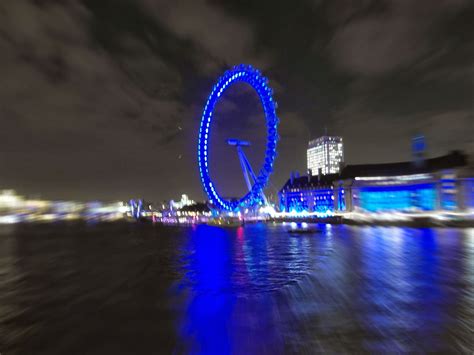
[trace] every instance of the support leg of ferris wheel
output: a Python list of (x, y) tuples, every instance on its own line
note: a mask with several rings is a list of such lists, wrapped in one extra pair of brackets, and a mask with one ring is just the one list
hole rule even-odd
[[(257, 179), (255, 174), (250, 164), (250, 163), (242, 151), (242, 157), (247, 168), (247, 170), (250, 174), (251, 177), (255, 184), (257, 181)], [(263, 190), (260, 191), (260, 196), (266, 207), (268, 204), (266, 197), (263, 192)], [(249, 190), (249, 192), (251, 188), (250, 186)]]
[[(249, 173), (254, 183), (256, 183), (257, 179), (255, 174), (252, 168), (241, 147), (244, 146), (248, 146), (249, 144), (248, 142), (240, 141), (235, 140), (233, 143), (228, 143), (231, 145), (236, 145), (239, 159), (243, 172), (244, 177), (249, 191), (251, 191), (252, 187), (249, 176)], [(260, 191), (260, 197), (264, 203), (266, 207), (268, 204), (266, 197), (262, 191)]]
[(237, 145), (237, 150), (239, 158), (240, 163), (247, 186), (249, 191), (251, 190), (252, 186), (251, 181), (250, 183), (249, 172), (247, 166), (247, 160), (240, 145)]

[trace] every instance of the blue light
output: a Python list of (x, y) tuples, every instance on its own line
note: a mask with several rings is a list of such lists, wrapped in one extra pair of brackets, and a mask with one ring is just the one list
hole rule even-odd
[(131, 215), (136, 219), (138, 220), (142, 215), (143, 209), (143, 201), (141, 200), (134, 201), (133, 199), (129, 201)]
[(374, 212), (396, 210), (400, 211), (412, 209), (430, 211), (436, 209), (436, 194), (434, 184), (419, 184), (417, 185), (391, 186), (383, 187), (366, 187), (361, 189), (360, 194), (360, 207), (367, 211)]
[[(203, 188), (210, 200), (216, 202), (217, 207), (227, 210), (234, 210), (241, 206), (247, 206), (260, 202), (260, 191), (264, 188), (268, 181), (276, 154), (276, 145), (278, 138), (277, 130), (278, 120), (276, 113), (276, 108), (272, 96), (272, 90), (266, 84), (268, 80), (261, 75), (259, 71), (249, 65), (238, 65), (227, 71), (220, 77), (214, 86), (204, 108), (202, 116), (198, 142), (198, 161)], [(216, 192), (210, 177), (207, 161), (208, 148), (208, 133), (213, 111), (218, 100), (226, 89), (231, 85), (238, 81), (243, 81), (250, 85), (258, 94), (264, 111), (267, 125), (267, 146), (264, 166), (261, 169), (257, 178), (257, 182), (252, 187), (251, 191), (237, 201), (230, 201), (222, 199), (218, 193)], [(202, 133), (205, 127), (205, 133)]]
[(282, 206), (283, 209), (287, 211), (295, 211), (299, 213), (306, 212), (316, 213), (317, 216), (325, 216), (329, 213), (333, 213), (334, 209), (333, 190), (324, 188), (317, 188), (315, 189), (306, 191), (290, 192), (283, 193), (280, 197)]

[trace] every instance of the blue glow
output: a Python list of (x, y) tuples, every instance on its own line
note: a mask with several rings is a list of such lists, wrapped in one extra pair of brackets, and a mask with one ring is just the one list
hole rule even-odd
[(287, 191), (280, 196), (281, 200), (282, 210), (287, 211), (293, 211), (297, 213), (305, 212), (321, 214), (325, 216), (334, 211), (334, 193), (332, 189), (321, 188), (323, 189), (303, 190), (292, 192)]
[(474, 178), (469, 178), (464, 180), (464, 184), (465, 202), (465, 207), (468, 208), (474, 209)]
[[(260, 192), (265, 187), (272, 172), (273, 163), (276, 156), (276, 146), (278, 138), (277, 130), (278, 120), (276, 113), (276, 104), (272, 97), (272, 90), (267, 85), (267, 79), (261, 75), (259, 71), (249, 65), (243, 65), (241, 64), (225, 72), (218, 80), (214, 86), (208, 98), (203, 111), (199, 133), (198, 148), (198, 161), (202, 185), (210, 201), (215, 201), (218, 208), (226, 210), (235, 210), (242, 206), (246, 206), (253, 205), (260, 202)], [(228, 87), (237, 82), (244, 82), (250, 85), (258, 94), (264, 111), (267, 125), (267, 148), (263, 166), (257, 176), (257, 182), (252, 187), (251, 191), (237, 201), (223, 200), (216, 191), (212, 183), (207, 162), (207, 158), (209, 147), (209, 128), (211, 123), (213, 111), (218, 100)]]
[(441, 208), (445, 210), (456, 210), (458, 206), (457, 205), (457, 183), (455, 179), (441, 179)]
[(360, 207), (367, 211), (374, 212), (396, 210), (400, 211), (405, 210), (413, 210), (411, 209), (430, 211), (436, 209), (436, 194), (434, 184), (422, 184), (420, 185), (398, 186), (376, 187), (365, 187), (360, 190)]
[(339, 188), (338, 199), (338, 205), (337, 207), (339, 211), (344, 211), (346, 208), (345, 203), (344, 190), (342, 187), (340, 190)]
[(143, 208), (143, 201), (141, 200), (136, 200), (136, 201), (132, 199), (132, 200), (129, 201), (131, 215), (136, 219), (138, 219), (142, 216)]

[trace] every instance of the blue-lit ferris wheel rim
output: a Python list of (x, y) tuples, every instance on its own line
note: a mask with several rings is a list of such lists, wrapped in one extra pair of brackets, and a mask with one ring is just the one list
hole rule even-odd
[[(260, 200), (260, 193), (266, 185), (270, 175), (273, 170), (273, 165), (276, 154), (276, 146), (278, 138), (277, 130), (278, 122), (278, 118), (276, 112), (277, 105), (272, 96), (272, 89), (267, 85), (268, 79), (262, 76), (258, 70), (249, 65), (238, 65), (227, 71), (220, 77), (214, 86), (209, 96), (203, 111), (199, 132), (198, 145), (198, 162), (201, 180), (205, 191), (208, 196), (211, 203), (222, 209), (231, 211), (236, 209), (241, 206), (250, 205)], [(224, 92), (228, 87), (237, 82), (244, 82), (250, 85), (257, 92), (264, 110), (267, 128), (267, 143), (264, 162), (257, 176), (256, 181), (249, 192), (237, 201), (231, 201), (223, 199), (217, 191), (210, 177), (208, 161), (209, 161), (210, 132), (212, 117), (216, 104)]]

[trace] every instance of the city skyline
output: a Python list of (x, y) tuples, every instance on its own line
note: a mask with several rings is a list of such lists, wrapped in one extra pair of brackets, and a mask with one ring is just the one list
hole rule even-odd
[[(473, 4), (467, 1), (420, 2), (370, 1), (343, 7), (344, 1), (305, 2), (289, 16), (284, 3), (262, 2), (251, 6), (237, 2), (180, 1), (173, 5), (160, 2), (124, 1), (84, 1), (59, 3), (18, 1), (2, 4), (0, 28), (5, 35), (0, 40), (3, 55), (0, 61), (4, 89), (0, 91), (0, 137), (0, 189), (14, 189), (23, 195), (39, 195), (48, 199), (92, 200), (120, 200), (143, 196), (157, 201), (166, 200), (187, 193), (198, 201), (204, 199), (198, 176), (196, 153), (199, 118), (209, 90), (222, 70), (242, 62), (255, 65), (269, 78), (279, 105), (280, 139), (272, 183), (280, 187), (294, 169), (305, 173), (307, 141), (322, 134), (326, 125), (330, 133), (344, 137), (345, 159), (348, 164), (402, 161), (410, 158), (410, 138), (421, 131), (426, 137), (428, 156), (437, 156), (454, 149), (469, 149), (472, 144), (472, 82), (471, 77)], [(220, 109), (222, 135), (228, 137), (241, 132), (257, 143), (262, 116), (261, 108), (253, 104), (252, 91), (225, 96)], [(195, 22), (192, 13), (202, 13), (202, 21)], [(249, 160), (258, 160), (258, 156), (249, 151)], [(283, 21), (289, 25), (284, 28), (276, 27)], [(379, 36), (368, 36), (375, 31)]]

